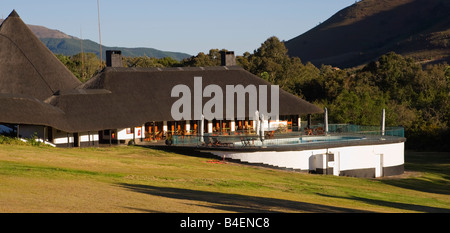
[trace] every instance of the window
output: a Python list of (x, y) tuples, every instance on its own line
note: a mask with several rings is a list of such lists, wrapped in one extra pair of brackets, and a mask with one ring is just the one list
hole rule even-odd
[(133, 132), (133, 128), (127, 128), (126, 130), (127, 134), (132, 134)]

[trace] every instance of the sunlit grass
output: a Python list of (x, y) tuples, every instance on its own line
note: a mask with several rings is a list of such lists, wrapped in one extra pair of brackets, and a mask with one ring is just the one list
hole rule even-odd
[(211, 158), (189, 156), (157, 150), (131, 146), (127, 147), (65, 149), (19, 145), (0, 145), (0, 212), (356, 212), (362, 211), (373, 212), (450, 212), (449, 161), (449, 154), (439, 153), (426, 154), (416, 153), (407, 154), (406, 165), (407, 173), (400, 179), (368, 179), (308, 174), (247, 166), (234, 163), (210, 163)]

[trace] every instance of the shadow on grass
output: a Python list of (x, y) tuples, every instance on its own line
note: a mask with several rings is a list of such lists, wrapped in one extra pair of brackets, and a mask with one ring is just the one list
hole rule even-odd
[(292, 212), (303, 212), (326, 213), (348, 213), (369, 212), (359, 210), (323, 205), (293, 201), (271, 198), (257, 197), (235, 194), (227, 194), (214, 192), (166, 187), (160, 187), (145, 185), (130, 184), (122, 183), (119, 186), (132, 191), (152, 195), (169, 198), (193, 201), (199, 201), (204, 203), (195, 205), (199, 206), (218, 209), (219, 210), (236, 212), (241, 213), (269, 213)]
[(410, 204), (394, 202), (380, 200), (376, 200), (367, 198), (353, 196), (351, 197), (346, 197), (334, 196), (323, 194), (316, 193), (318, 194), (316, 195), (333, 198), (337, 198), (355, 201), (358, 201), (373, 205), (388, 207), (405, 210), (422, 212), (429, 213), (450, 213), (450, 209), (444, 208), (426, 206), (414, 204)]
[(424, 192), (439, 194), (450, 195), (450, 153), (446, 152), (415, 152), (407, 151), (405, 154), (405, 170), (414, 171), (424, 173), (419, 177), (401, 179), (391, 179), (381, 180), (383, 183), (403, 188)]
[(450, 195), (450, 177), (446, 176), (442, 176), (442, 179), (436, 179), (429, 177), (409, 178), (405, 179), (391, 180), (382, 180), (383, 183), (394, 186), (409, 189), (423, 192), (439, 194)]
[(218, 157), (210, 153), (206, 152), (201, 152), (198, 148), (190, 146), (185, 147), (179, 146), (174, 146), (154, 145), (136, 145), (145, 148), (162, 151), (165, 152), (174, 153), (182, 155), (189, 156), (204, 158), (212, 158), (217, 159)]

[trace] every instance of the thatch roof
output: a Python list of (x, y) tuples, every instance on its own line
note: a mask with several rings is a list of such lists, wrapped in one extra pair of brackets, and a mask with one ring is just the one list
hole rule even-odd
[(41, 100), (45, 100), (59, 90), (72, 89), (81, 84), (80, 81), (66, 68), (44, 44), (38, 39), (21, 19), (14, 10), (0, 26), (0, 93), (14, 93), (27, 95)]
[[(172, 119), (171, 114), (171, 106), (178, 99), (170, 97), (172, 88), (179, 84), (183, 84), (189, 87), (192, 93), (194, 90), (194, 77), (202, 77), (203, 88), (208, 85), (214, 84), (220, 86), (224, 93), (227, 85), (237, 85), (241, 84), (245, 87), (249, 85), (254, 85), (258, 88), (261, 84), (269, 87), (271, 84), (238, 66), (227, 67), (223, 66), (218, 67), (205, 67), (151, 68), (130, 68), (108, 67), (100, 74), (88, 82), (78, 87), (85, 89), (107, 89), (126, 103), (137, 106), (141, 106), (141, 111), (151, 111), (153, 115), (154, 120)], [(317, 113), (323, 112), (323, 110), (312, 104), (285, 91), (280, 89), (279, 99), (280, 103), (279, 115), (291, 115)], [(204, 97), (202, 103), (207, 102), (210, 98)], [(270, 99), (268, 99), (268, 107), (270, 110)], [(235, 107), (239, 104), (244, 103), (235, 103)], [(153, 113), (157, 110), (160, 113)]]
[[(185, 84), (193, 92), (193, 77), (202, 77), (203, 88), (208, 85), (213, 84), (220, 86), (225, 93), (226, 85), (256, 85), (254, 86), (264, 85), (271, 86), (267, 82), (239, 67), (235, 67), (183, 68), (127, 68), (107, 67), (98, 75), (86, 83), (78, 87), (78, 91), (91, 92), (82, 94), (62, 94), (51, 99), (49, 103), (61, 109), (66, 113), (66, 117), (73, 130), (98, 130), (102, 129), (126, 127), (143, 124), (150, 121), (169, 121), (173, 120), (171, 113), (172, 104), (179, 99), (170, 96), (172, 88), (179, 84)], [(295, 115), (319, 113), (324, 111), (312, 104), (280, 89), (279, 98), (280, 104), (279, 115)], [(192, 120), (194, 119), (193, 112), (194, 104), (191, 105)], [(210, 98), (203, 98), (204, 105)], [(270, 111), (270, 99), (268, 99), (268, 108)], [(104, 93), (93, 93), (102, 90)], [(247, 112), (246, 116), (253, 116)], [(240, 103), (235, 103), (235, 108)], [(226, 112), (224, 108), (224, 119)]]
[(18, 94), (0, 94), (0, 122), (4, 123), (17, 124), (31, 124), (35, 125), (56, 126), (62, 126), (65, 124), (64, 117), (64, 112), (58, 108), (49, 104), (44, 103), (34, 98), (31, 98), (27, 96)]

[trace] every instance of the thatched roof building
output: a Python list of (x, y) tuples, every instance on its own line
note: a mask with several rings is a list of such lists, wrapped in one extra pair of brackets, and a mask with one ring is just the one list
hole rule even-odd
[(22, 20), (14, 10), (1, 25), (0, 30), (0, 93), (22, 94), (42, 101), (51, 96), (59, 90), (72, 89), (81, 84), (79, 80), (63, 65), (43, 43), (39, 40)]
[[(193, 77), (202, 77), (203, 87), (212, 84), (219, 85), (224, 91), (227, 85), (270, 85), (270, 84), (239, 67), (235, 67), (185, 68), (129, 68), (107, 67), (100, 74), (78, 88), (79, 93), (88, 91), (92, 94), (62, 94), (52, 99), (51, 104), (63, 110), (67, 115), (75, 130), (100, 127), (96, 129), (124, 127), (131, 125), (138, 125), (150, 121), (173, 121), (170, 108), (177, 99), (171, 97), (171, 89), (178, 84), (183, 84), (194, 90)], [(280, 103), (279, 115), (297, 115), (323, 112), (320, 108), (280, 89), (279, 98)], [(98, 90), (103, 90), (103, 93), (91, 93)], [(209, 98), (204, 97), (202, 103), (207, 102)], [(239, 104), (245, 103), (235, 103), (235, 108)], [(270, 110), (270, 101), (267, 102)]]
[[(193, 77), (202, 77), (203, 87), (212, 84), (219, 85), (224, 91), (227, 85), (271, 85), (265, 81), (237, 66), (226, 66), (203, 68), (136, 68), (108, 67), (85, 84), (81, 84), (61, 62), (39, 40), (24, 23), (14, 10), (0, 27), (0, 123), (37, 125), (48, 126), (69, 133), (88, 132), (137, 126), (154, 121), (172, 121), (171, 106), (178, 99), (171, 97), (171, 89), (178, 84), (183, 84), (194, 90)], [(296, 115), (320, 113), (322, 109), (280, 89), (279, 97), (280, 105), (279, 115)], [(205, 97), (202, 104), (208, 101)]]

